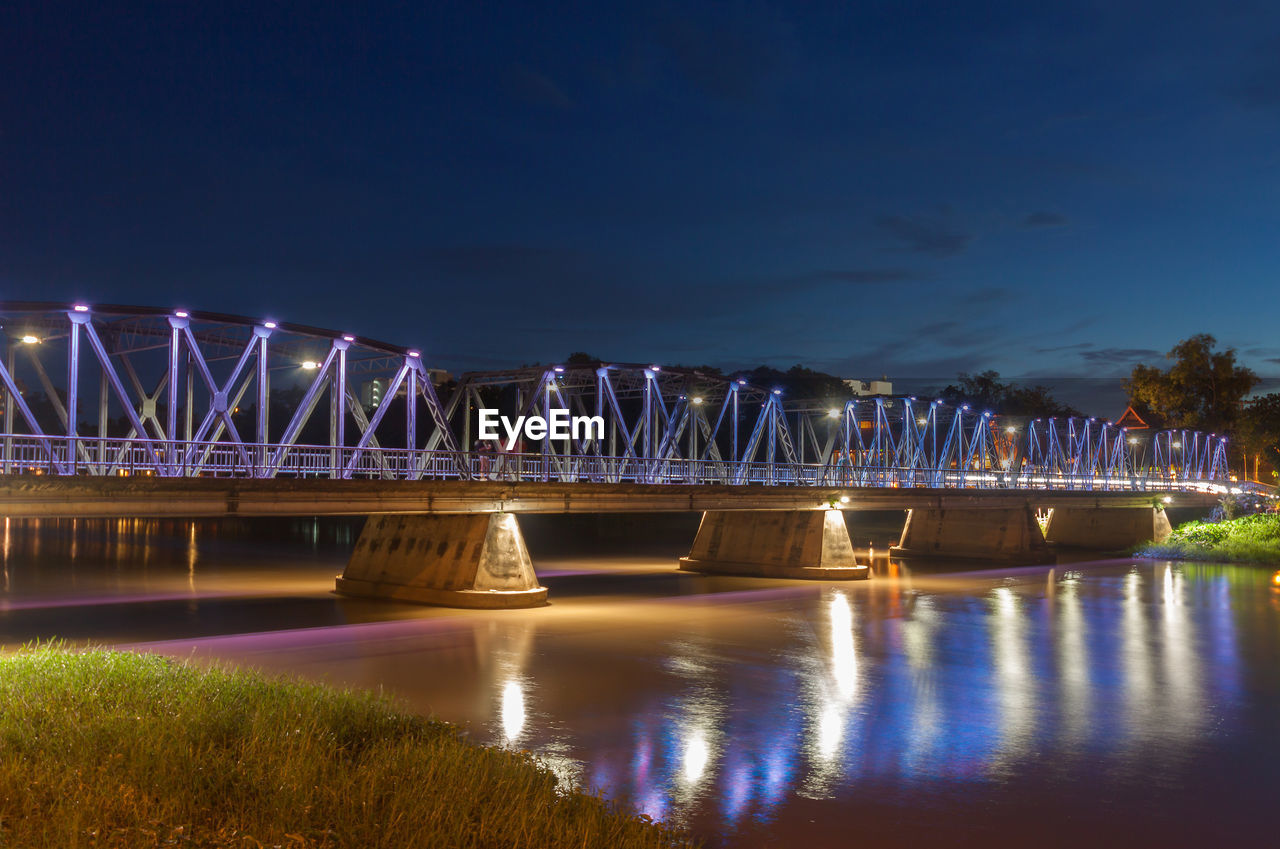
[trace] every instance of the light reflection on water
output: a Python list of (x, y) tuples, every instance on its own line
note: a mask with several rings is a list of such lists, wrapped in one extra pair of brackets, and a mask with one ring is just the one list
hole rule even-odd
[[(688, 825), (711, 843), (845, 845), (852, 833), (872, 845), (999, 844), (1001, 834), (1035, 834), (1035, 845), (1075, 845), (1102, 832), (1168, 845), (1245, 835), (1265, 826), (1280, 757), (1280, 594), (1270, 588), (1270, 569), (1125, 561), (951, 574), (894, 563), (867, 584), (824, 585), (678, 575), (667, 561), (575, 559), (547, 609), (464, 613), (342, 600), (329, 595), (334, 565), (351, 538), (307, 522), (275, 535), (339, 555), (322, 561), (261, 559), (262, 539), (212, 539), (193, 522), (143, 532), (129, 520), (101, 534), (18, 534), (6, 519), (3, 548), (6, 599), (0, 607), (6, 644), (31, 636), (29, 616), (55, 630), (113, 607), (49, 614), (68, 599), (110, 599), (163, 615), (171, 592), (185, 600), (196, 630), (148, 634), (153, 650), (222, 658), (348, 684), (385, 687), (419, 709), (467, 725), (479, 740), (533, 751), (565, 780), (600, 788), (655, 818)], [(272, 603), (274, 632), (226, 613), (273, 582), (291, 589)], [(57, 596), (59, 565), (78, 558), (72, 588)], [(99, 639), (138, 640), (133, 630), (105, 625)], [(244, 598), (216, 607), (217, 592), (239, 592)]]

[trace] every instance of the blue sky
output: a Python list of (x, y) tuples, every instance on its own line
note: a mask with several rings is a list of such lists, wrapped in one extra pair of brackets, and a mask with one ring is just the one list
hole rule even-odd
[(849, 376), (886, 375), (926, 386), (985, 368), (1053, 385), (1070, 399), (1116, 415), (1118, 377), (1193, 333), (1210, 332), (1266, 377), (1280, 376), (1274, 286), (1280, 247), (1280, 11), (1271, 4), (1073, 3), (1049, 10), (1024, 3), (881, 3), (469, 4), (332, 4), (20, 4), (3, 13), (0, 102), (0, 297), (167, 305), (275, 317), (421, 346), (429, 362), (455, 370), (554, 360), (581, 349), (608, 359), (729, 366), (805, 364)]

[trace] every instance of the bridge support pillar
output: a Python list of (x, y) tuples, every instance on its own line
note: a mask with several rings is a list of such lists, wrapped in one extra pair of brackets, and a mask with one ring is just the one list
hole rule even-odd
[(1129, 548), (1148, 541), (1161, 542), (1169, 536), (1172, 530), (1167, 514), (1163, 509), (1151, 507), (1055, 507), (1051, 512), (1045, 536), (1051, 544), (1077, 548), (1104, 550), (1117, 550)]
[(915, 508), (910, 510), (898, 545), (890, 548), (891, 556), (957, 558), (1008, 561), (1029, 560), (1049, 554), (1044, 537), (1030, 507), (984, 509), (970, 508), (955, 509)]
[(336, 579), (336, 593), (454, 607), (499, 609), (537, 606), (546, 603), (547, 589), (539, 585), (515, 515), (507, 513), (447, 515), (370, 515), (343, 574)]
[(799, 511), (705, 511), (690, 554), (679, 560), (679, 568), (686, 571), (766, 577), (829, 580), (865, 579), (870, 576), (868, 566), (857, 564), (843, 516), (839, 510), (807, 510)]

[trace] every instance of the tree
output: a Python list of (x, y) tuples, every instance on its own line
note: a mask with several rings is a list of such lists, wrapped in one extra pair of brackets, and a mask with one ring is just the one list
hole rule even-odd
[(1046, 386), (1019, 387), (1011, 383), (1001, 382), (999, 372), (988, 370), (977, 374), (959, 373), (958, 384), (949, 385), (938, 394), (941, 399), (954, 405), (967, 404), (980, 411), (989, 411), (998, 415), (1024, 416), (1029, 417), (1078, 416), (1080, 412), (1054, 398)]
[(851, 390), (840, 377), (807, 368), (798, 364), (784, 372), (767, 366), (760, 366), (745, 375), (746, 379), (753, 385), (767, 389), (775, 387), (783, 389), (784, 397), (795, 400), (820, 400), (831, 402), (851, 398)]
[[(1256, 480), (1265, 478), (1273, 483), (1280, 468), (1280, 392), (1255, 397), (1245, 402), (1236, 426), (1235, 445), (1243, 455), (1246, 476)], [(1265, 476), (1261, 467), (1264, 462), (1270, 467), (1269, 477)]]
[(1164, 427), (1198, 429), (1222, 434), (1231, 433), (1240, 416), (1242, 401), (1259, 380), (1251, 369), (1237, 364), (1235, 350), (1213, 351), (1217, 339), (1208, 334), (1198, 334), (1178, 343), (1165, 357), (1173, 363), (1167, 370), (1143, 364), (1136, 365), (1125, 385), (1130, 402), (1141, 415), (1151, 414), (1150, 423)]

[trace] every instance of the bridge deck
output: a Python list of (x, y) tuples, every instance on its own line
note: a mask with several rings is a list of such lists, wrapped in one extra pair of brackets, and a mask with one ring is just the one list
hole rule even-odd
[(904, 509), (930, 507), (944, 509), (1075, 506), (1080, 507), (1148, 507), (1160, 501), (1171, 506), (1211, 507), (1218, 497), (1212, 493), (1119, 491), (806, 487), (466, 481), (450, 480), (382, 481), (314, 479), (129, 478), (16, 476), (0, 480), (0, 515), (11, 517), (70, 518), (280, 516), (348, 516), (394, 513), (417, 514), (477, 513), (498, 511), (536, 513), (667, 512), (718, 510), (783, 510), (814, 509), (835, 504), (850, 510)]

